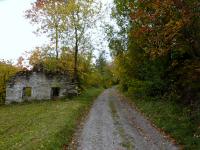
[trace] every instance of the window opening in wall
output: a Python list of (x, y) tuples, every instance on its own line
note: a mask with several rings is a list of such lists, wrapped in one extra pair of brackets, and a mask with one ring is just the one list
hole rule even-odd
[(23, 97), (31, 97), (32, 89), (31, 87), (24, 87), (23, 90)]
[(58, 97), (60, 92), (60, 88), (58, 87), (52, 87), (51, 92), (51, 97), (54, 98)]

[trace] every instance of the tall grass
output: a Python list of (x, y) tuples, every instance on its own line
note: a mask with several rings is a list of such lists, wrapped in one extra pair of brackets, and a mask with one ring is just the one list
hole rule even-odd
[(54, 150), (58, 149), (62, 149), (63, 145), (67, 145), (71, 140), (72, 136), (75, 131), (80, 119), (90, 107), (93, 101), (100, 93), (103, 90), (92, 88), (87, 90), (81, 95), (75, 98), (68, 100), (64, 100), (48, 101), (27, 103), (19, 104), (15, 104), (8, 106), (0, 106), (0, 149), (4, 150), (7, 149), (18, 149), (22, 150), (37, 149), (50, 149)]

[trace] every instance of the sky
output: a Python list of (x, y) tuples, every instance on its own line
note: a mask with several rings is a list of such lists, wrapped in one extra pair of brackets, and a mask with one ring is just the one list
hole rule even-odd
[(0, 59), (13, 60), (15, 60), (26, 51), (30, 51), (30, 50), (34, 49), (34, 47), (42, 45), (45, 41), (45, 37), (38, 37), (32, 32), (35, 30), (34, 28), (24, 16), (24, 12), (31, 6), (30, 4), (35, 0), (0, 0)]
[[(35, 1), (36, 0), (0, 0), (0, 59), (16, 61), (19, 56), (23, 55), (24, 52), (33, 50), (36, 46), (41, 46), (47, 42), (46, 38), (43, 36), (38, 37), (32, 32), (36, 30), (35, 29), (29, 22), (29, 20), (25, 19), (24, 15), (25, 10), (29, 9), (31, 7), (31, 3)], [(110, 4), (111, 0), (102, 0), (102, 1), (106, 6), (106, 4)], [(104, 48), (108, 50), (107, 43), (107, 42), (104, 42)], [(98, 36), (102, 35), (102, 33), (98, 31)], [(108, 16), (104, 18), (108, 21), (110, 21), (109, 20)]]

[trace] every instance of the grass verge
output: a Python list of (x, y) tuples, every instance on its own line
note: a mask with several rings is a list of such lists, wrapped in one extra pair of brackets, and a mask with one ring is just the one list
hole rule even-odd
[(165, 132), (165, 133), (170, 135), (170, 137), (174, 138), (178, 144), (182, 145), (183, 150), (184, 149), (191, 150), (195, 150), (200, 149), (200, 126), (196, 124), (191, 122), (188, 111), (188, 109), (181, 106), (171, 101), (157, 100), (154, 98), (148, 97), (142, 98), (144, 99), (134, 98), (126, 93), (123, 94), (130, 98), (128, 99), (130, 103), (131, 103), (139, 109), (148, 119), (152, 121), (152, 123)]
[(70, 143), (72, 136), (76, 129), (80, 119), (83, 117), (84, 113), (87, 112), (94, 100), (100, 93), (103, 89), (90, 88), (81, 95), (70, 100), (45, 101), (41, 102), (37, 102), (18, 104), (7, 106), (0, 106), (0, 149), (4, 150), (6, 149), (11, 150), (18, 149), (22, 150), (37, 149), (44, 149), (53, 150), (62, 149), (63, 145), (67, 145)]

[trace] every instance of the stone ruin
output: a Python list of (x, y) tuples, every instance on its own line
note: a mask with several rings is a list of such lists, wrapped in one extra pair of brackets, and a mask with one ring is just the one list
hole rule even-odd
[(36, 70), (38, 71), (31, 70), (33, 71), (23, 71), (19, 72), (8, 81), (6, 89), (6, 99), (5, 104), (9, 104), (13, 102), (19, 102), (35, 100), (47, 100), (51, 99), (62, 98), (74, 95), (77, 95), (78, 91), (76, 85), (71, 78), (69, 73), (45, 73), (45, 72), (41, 70)]

